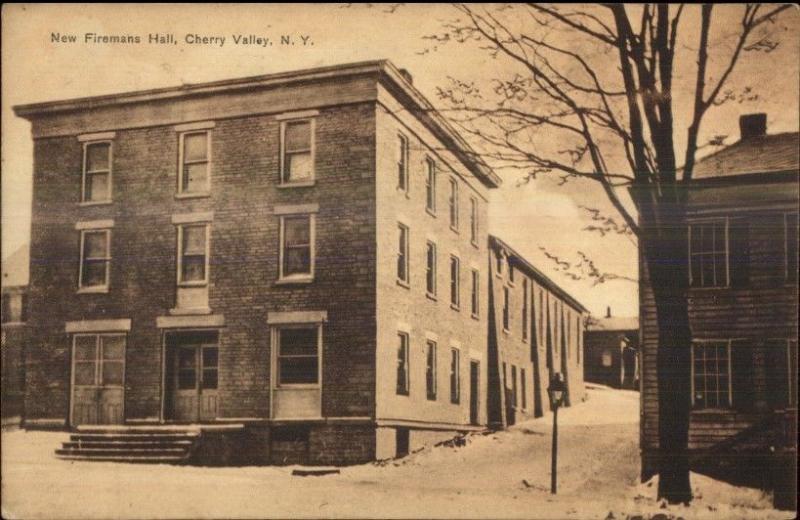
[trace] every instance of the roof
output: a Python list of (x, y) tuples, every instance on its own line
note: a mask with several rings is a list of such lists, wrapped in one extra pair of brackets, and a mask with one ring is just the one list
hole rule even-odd
[(604, 317), (600, 318), (592, 317), (592, 318), (586, 328), (590, 331), (629, 331), (634, 330), (638, 331), (639, 327), (639, 320), (638, 316), (621, 317), (613, 316), (611, 317)]
[(519, 267), (540, 284), (548, 289), (582, 312), (589, 312), (581, 303), (553, 281), (505, 242), (497, 236), (489, 234), (489, 245), (495, 249), (500, 248), (504, 249), (508, 255), (514, 257), (516, 263)]
[(412, 111), (467, 167), (478, 178), (489, 187), (498, 187), (502, 181), (449, 123), (412, 84), (409, 78), (388, 60), (375, 60), (263, 75), (155, 89), (14, 106), (15, 115), (31, 120), (54, 114), (89, 110), (122, 104), (149, 103), (154, 101), (179, 99), (233, 92), (272, 88), (288, 84), (323, 80), (354, 75), (377, 74), (379, 78), (401, 102), (412, 105)]
[(24, 244), (10, 254), (6, 257), (2, 259), (2, 286), (4, 287), (28, 285), (28, 269), (29, 255), (28, 244)]
[(800, 167), (800, 133), (791, 132), (747, 138), (715, 152), (697, 161), (694, 167), (692, 178), (697, 179), (734, 176), (758, 173), (797, 171)]

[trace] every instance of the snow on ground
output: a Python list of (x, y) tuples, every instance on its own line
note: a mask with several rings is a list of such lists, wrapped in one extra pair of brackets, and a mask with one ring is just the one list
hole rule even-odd
[(691, 476), (697, 498), (690, 507), (678, 506), (661, 508), (655, 499), (657, 480), (639, 484), (638, 425), (639, 395), (633, 392), (591, 386), (588, 401), (559, 411), (559, 494), (554, 496), (549, 493), (552, 416), (521, 423), (504, 432), (470, 435), (466, 447), (430, 447), (400, 460), (342, 468), (341, 474), (315, 477), (291, 476), (292, 467), (201, 468), (180, 466), (61, 461), (52, 452), (68, 435), (64, 433), (15, 431), (2, 434), (2, 518), (287, 518), (497, 518), (582, 519), (673, 518), (696, 519), (710, 518), (781, 519), (795, 516), (770, 509), (770, 497), (754, 489), (737, 488), (700, 475)]

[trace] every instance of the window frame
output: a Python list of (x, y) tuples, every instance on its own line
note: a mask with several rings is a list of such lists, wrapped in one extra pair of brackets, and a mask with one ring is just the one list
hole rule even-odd
[(395, 377), (399, 376), (400, 352), (400, 348), (404, 349), (403, 361), (404, 367), (404, 376), (403, 387), (401, 388), (399, 379), (396, 380), (395, 391), (395, 395), (410, 396), (410, 336), (408, 332), (400, 330), (397, 330), (397, 337), (399, 341), (397, 347), (396, 358), (395, 360), (397, 364), (395, 373)]
[(460, 361), (460, 349), (454, 346), (451, 346), (450, 351), (451, 355), (450, 360), (450, 404), (460, 404), (461, 390), (461, 379), (460, 372), (461, 368)]
[(502, 318), (502, 322), (503, 332), (509, 334), (510, 332), (510, 288), (507, 286), (503, 286), (503, 295)]
[[(211, 128), (188, 130), (179, 132), (179, 151), (177, 192), (175, 197), (182, 198), (188, 198), (209, 196), (211, 191), (211, 167), (212, 161), (211, 138)], [(184, 183), (184, 167), (188, 164), (200, 164), (205, 162), (206, 168), (206, 182), (205, 189), (194, 191), (188, 191)], [(185, 163), (185, 137), (193, 135), (200, 135), (205, 133), (206, 139), (206, 157), (204, 161), (196, 160), (189, 163)]]
[[(303, 322), (275, 324), (271, 326), (272, 337), (274, 342), (273, 354), (274, 370), (274, 389), (322, 389), (323, 365), (323, 322), (312, 321), (310, 322)], [(309, 358), (313, 356), (281, 356), (281, 331), (291, 329), (311, 329), (315, 329), (317, 338), (316, 346), (317, 370), (317, 379), (316, 383), (282, 383), (281, 379), (280, 362), (282, 357), (302, 357)]]
[[(107, 293), (110, 289), (111, 264), (112, 260), (111, 243), (112, 227), (103, 227), (101, 228), (95, 228), (81, 229), (80, 232), (78, 286), (77, 293)], [(85, 244), (86, 234), (91, 233), (104, 233), (106, 236), (106, 255), (102, 258), (91, 258), (87, 260), (96, 261), (103, 261), (105, 265), (105, 283), (101, 285), (84, 285), (83, 279), (84, 263), (87, 259), (85, 255)]]
[[(455, 310), (460, 310), (460, 259), (456, 254), (451, 254), (449, 267), (450, 267), (450, 307)], [(455, 277), (453, 270), (455, 266)]]
[(425, 179), (426, 195), (426, 211), (431, 215), (435, 217), (437, 212), (436, 195), (436, 187), (437, 171), (436, 162), (430, 157), (426, 157), (425, 161), (426, 165), (426, 175)]
[[(396, 255), (396, 280), (398, 284), (406, 288), (410, 287), (410, 261), (409, 257), (410, 247), (410, 231), (409, 226), (401, 222), (397, 222), (398, 240), (396, 244), (398, 248)], [(400, 242), (400, 236), (405, 237), (401, 246)], [(401, 264), (402, 266), (402, 274), (400, 271)], [(402, 256), (402, 264), (401, 263)]]
[(529, 330), (528, 331), (529, 324), (529, 315), (528, 317), (529, 309), (529, 281), (527, 277), (523, 277), (523, 294), (522, 317), (522, 342), (528, 342)]
[(526, 372), (524, 367), (520, 367), (520, 383), (521, 405), (521, 410), (528, 410), (527, 390), (526, 377)]
[[(211, 230), (211, 222), (203, 221), (197, 222), (189, 222), (176, 224), (177, 230), (177, 287), (204, 287), (209, 285), (210, 275), (210, 252)], [(200, 227), (205, 227), (205, 253), (204, 280), (199, 280), (187, 281), (183, 280), (183, 247), (184, 227)]]
[[(300, 116), (287, 118), (280, 121), (279, 179), (278, 187), (293, 187), (314, 186), (316, 179), (316, 170), (315, 166), (316, 156), (316, 116)], [(285, 169), (287, 164), (286, 157), (286, 129), (289, 124), (307, 122), (309, 123), (309, 147), (307, 151), (310, 156), (310, 178), (297, 181), (292, 181), (287, 179), (287, 173)], [(288, 153), (306, 153), (306, 150), (296, 150)]]
[[(279, 249), (278, 278), (277, 283), (309, 283), (313, 281), (315, 277), (316, 235), (316, 212), (299, 212), (297, 213), (285, 213), (279, 215)], [(285, 218), (307, 217), (309, 229), (309, 273), (304, 273), (284, 274), (284, 261), (286, 256), (285, 247)]]
[[(727, 217), (715, 217), (690, 222), (687, 235), (688, 245), (688, 263), (689, 287), (691, 290), (698, 289), (723, 289), (731, 287), (730, 264), (730, 219)], [(692, 271), (693, 258), (699, 255), (701, 263), (699, 270), (702, 279), (703, 266), (702, 262), (704, 257), (709, 255), (713, 256), (717, 253), (716, 249), (710, 252), (706, 251), (696, 252), (692, 251), (692, 240), (693, 230), (700, 226), (715, 226), (721, 222), (724, 222), (725, 247), (725, 279), (724, 284), (716, 284), (716, 270), (714, 270), (715, 276), (715, 284), (711, 285), (694, 285), (694, 275)]]
[(449, 223), (450, 229), (457, 233), (459, 230), (459, 191), (458, 182), (456, 178), (450, 176), (449, 181), (450, 190), (448, 198)]
[(479, 229), (479, 224), (478, 201), (476, 197), (470, 195), (470, 241), (473, 246), (479, 247), (478, 241)]
[[(113, 139), (99, 139), (82, 142), (82, 151), (83, 155), (82, 166), (81, 195), (80, 201), (81, 205), (96, 205), (105, 204), (113, 202)], [(89, 147), (101, 144), (108, 144), (108, 169), (104, 170), (88, 171), (88, 151)], [(108, 177), (106, 198), (95, 200), (87, 197), (86, 187), (87, 185), (87, 176), (97, 174), (107, 174)]]
[(438, 379), (437, 375), (438, 367), (438, 363), (437, 356), (438, 344), (436, 340), (430, 338), (426, 338), (425, 347), (426, 390), (426, 399), (429, 401), (436, 401), (438, 397)]
[(471, 271), (471, 317), (478, 319), (480, 314), (480, 273), (478, 269), (472, 268)]
[[(740, 337), (730, 339), (696, 339), (692, 340), (690, 352), (690, 369), (691, 391), (691, 411), (709, 411), (732, 410), (734, 406), (733, 399), (733, 382), (731, 348), (731, 344), (735, 341), (741, 341)], [(718, 345), (724, 344), (726, 349), (727, 357), (727, 396), (728, 402), (727, 406), (708, 406), (698, 407), (696, 400), (695, 378), (696, 374), (695, 367), (695, 347), (702, 345)], [(721, 391), (718, 388), (717, 392)]]
[(426, 243), (426, 295), (435, 300), (437, 297), (437, 271), (438, 257), (437, 246), (435, 242), (428, 240)]
[[(410, 145), (409, 139), (404, 134), (397, 132), (399, 149), (397, 150), (398, 154), (396, 166), (398, 175), (396, 189), (408, 195), (410, 187), (409, 169)], [(401, 176), (402, 178), (402, 186), (401, 183)]]

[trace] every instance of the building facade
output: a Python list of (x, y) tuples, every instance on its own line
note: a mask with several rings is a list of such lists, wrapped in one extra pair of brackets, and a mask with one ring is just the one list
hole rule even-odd
[(550, 409), (547, 389), (554, 373), (562, 373), (567, 387), (565, 405), (575, 404), (586, 399), (583, 378), (582, 357), (584, 321), (589, 312), (581, 304), (553, 282), (500, 238), (492, 235), (489, 239), (489, 312), (488, 337), (489, 359), (489, 422), (493, 427), (502, 428), (522, 420), (541, 416)]
[[(693, 469), (753, 485), (776, 488), (776, 497), (795, 495), (781, 490), (780, 485), (796, 481), (798, 287), (797, 283), (798, 177), (800, 140), (797, 133), (766, 135), (766, 115), (760, 114), (741, 118), (742, 137), (738, 142), (697, 162), (688, 194), (688, 215), (690, 255), (688, 301), (692, 337), (691, 376), (692, 388), (689, 445)], [(641, 437), (643, 477), (647, 478), (656, 471), (658, 452), (658, 335), (656, 312), (645, 263), (640, 261), (642, 340), (642, 404)]]
[(612, 316), (609, 308), (604, 318), (591, 318), (585, 332), (584, 359), (584, 378), (586, 382), (596, 383), (616, 388), (638, 390), (640, 382), (639, 371), (640, 367), (639, 354), (639, 322), (638, 317), (620, 317)]
[(253, 441), (250, 460), (346, 463), (396, 456), (427, 442), (486, 426), (488, 281), (487, 191), (500, 183), (413, 87), (410, 76), (385, 60), (159, 90), (15, 107), (16, 114), (31, 121), (34, 141), (33, 206), (30, 283), (30, 349), (26, 365), (26, 425), (70, 428), (84, 424), (236, 423), (247, 428)]
[(27, 314), (27, 286), (9, 286), (3, 285), (2, 290), (2, 335), (0, 344), (2, 355), (0, 366), (2, 370), (2, 389), (0, 394), (2, 398), (2, 418), (17, 423), (24, 414), (25, 362), (25, 348), (28, 341)]

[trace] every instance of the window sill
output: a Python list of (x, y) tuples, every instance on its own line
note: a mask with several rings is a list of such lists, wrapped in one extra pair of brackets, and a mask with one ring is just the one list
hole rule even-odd
[(460, 306), (456, 304), (451, 303), (450, 306), (450, 308), (458, 312), (460, 312)]
[(435, 302), (438, 301), (438, 300), (435, 294), (430, 293), (426, 292), (426, 297), (431, 300)]
[(285, 182), (277, 185), (277, 188), (282, 189), (298, 188), (309, 187), (313, 187), (316, 183), (314, 179), (309, 181)]
[(704, 292), (709, 291), (713, 291), (730, 290), (732, 287), (728, 285), (724, 286), (720, 286), (696, 287), (689, 287), (689, 292), (695, 291)]
[(460, 234), (458, 228), (451, 225), (450, 228), (450, 230), (457, 234)]
[(109, 292), (109, 286), (104, 286), (102, 287), (84, 287), (77, 290), (77, 294), (104, 294)]
[(437, 396), (430, 397), (432, 396), (428, 396), (427, 399), (427, 401), (435, 402), (437, 400), (436, 397)]
[(405, 392), (396, 392), (396, 395), (404, 397), (408, 397), (409, 396), (409, 392), (407, 391), (403, 391)]
[(480, 318), (478, 314), (471, 314), (471, 318), (475, 320), (479, 320)]
[(505, 329), (505, 328), (501, 331), (505, 334), (510, 336), (511, 332), (510, 334), (510, 329)]
[(318, 383), (312, 384), (280, 384), (275, 386), (275, 390), (309, 390), (318, 389), (316, 390), (322, 389)]
[(188, 307), (186, 308), (173, 308), (168, 310), (170, 315), (211, 315), (211, 309), (207, 307)]
[(183, 282), (179, 282), (177, 285), (178, 288), (199, 288), (206, 287), (209, 285), (208, 281), (187, 282), (185, 281)]
[(79, 208), (80, 207), (89, 207), (94, 206), (109, 205), (113, 203), (113, 201), (111, 200), (103, 200), (101, 201), (83, 201), (78, 203)]
[(478, 242), (471, 240), (471, 245), (477, 249), (480, 249)]
[(174, 198), (179, 200), (184, 199), (205, 198), (209, 198), (211, 195), (210, 190), (205, 192), (189, 192), (175, 193)]
[(426, 206), (426, 213), (430, 215), (431, 217), (436, 218), (437, 218), (437, 213), (436, 215), (435, 209), (427, 208)]
[(396, 191), (403, 194), (404, 195), (406, 199), (410, 199), (410, 196), (408, 188), (405, 188), (405, 189), (398, 186), (397, 188), (396, 186)]
[(20, 327), (26, 325), (26, 322), (22, 321), (11, 321), (7, 322), (3, 322), (2, 325), (4, 327)]
[(397, 278), (396, 283), (397, 285), (406, 289), (410, 289), (410, 285), (408, 282), (398, 279)]
[(313, 283), (314, 279), (313, 276), (303, 276), (294, 278), (290, 277), (280, 278), (275, 281), (275, 285), (303, 285)]

